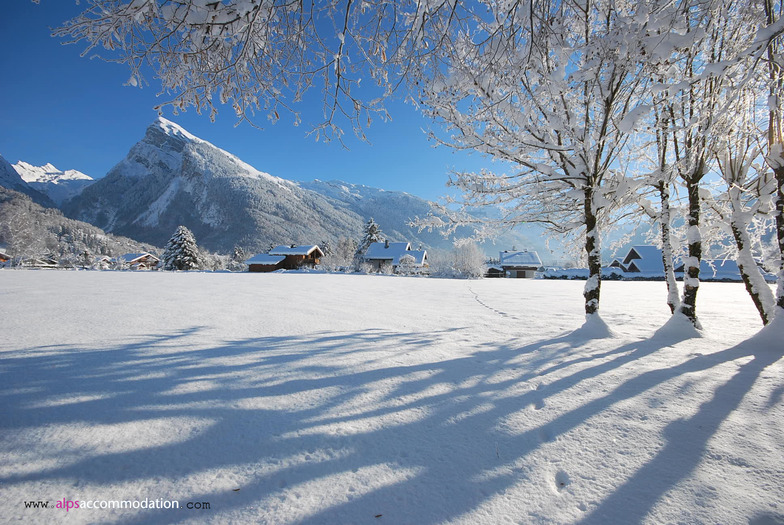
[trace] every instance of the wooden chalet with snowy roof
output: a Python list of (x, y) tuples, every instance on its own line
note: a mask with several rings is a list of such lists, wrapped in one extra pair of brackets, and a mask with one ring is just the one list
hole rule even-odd
[(506, 251), (500, 252), (499, 260), (498, 264), (491, 267), (496, 269), (500, 268), (504, 275), (511, 278), (534, 278), (535, 274), (542, 266), (542, 261), (536, 251), (530, 251), (525, 250), (521, 251)]
[(423, 268), (428, 265), (427, 260), (428, 258), (426, 250), (412, 250), (410, 242), (392, 242), (387, 241), (381, 242), (371, 243), (364, 255), (363, 261), (371, 265), (372, 268), (378, 271), (382, 271), (386, 269), (395, 270), (401, 265), (401, 257), (408, 256), (413, 257), (413, 266), (416, 268)]
[(312, 268), (320, 263), (320, 258), (324, 257), (322, 250), (316, 245), (281, 245), (275, 247), (266, 254), (258, 254), (245, 261), (250, 272), (270, 272), (281, 269), (293, 270), (305, 267)]
[(147, 252), (142, 253), (131, 253), (125, 254), (118, 258), (118, 260), (122, 260), (131, 270), (151, 270), (156, 268), (161, 260), (157, 257)]

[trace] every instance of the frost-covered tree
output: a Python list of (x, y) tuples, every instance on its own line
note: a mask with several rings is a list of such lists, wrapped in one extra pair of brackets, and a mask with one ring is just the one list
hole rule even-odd
[(484, 13), (483, 1), (469, 6), (453, 0), (393, 0), (308, 2), (300, 0), (282, 2), (251, 0), (89, 0), (86, 10), (54, 33), (70, 41), (86, 44), (84, 55), (98, 54), (106, 60), (127, 64), (130, 68), (129, 85), (144, 85), (143, 71), (150, 67), (161, 82), (161, 92), (172, 98), (162, 104), (181, 109), (194, 106), (199, 112), (208, 111), (213, 119), (220, 104), (229, 104), (240, 119), (253, 119), (257, 112), (276, 122), (284, 113), (290, 113), (296, 126), (301, 120), (297, 105), (311, 88), (318, 90), (323, 101), (323, 120), (314, 126), (317, 138), (340, 139), (342, 122), (348, 122), (358, 135), (363, 136), (363, 128), (374, 116), (387, 117), (382, 101), (398, 87), (401, 77), (421, 55), (449, 42), (448, 31), (470, 8)]
[(415, 258), (411, 255), (406, 254), (400, 257), (395, 271), (399, 274), (408, 276), (416, 274), (418, 270)]
[(772, 321), (776, 313), (774, 296), (761, 273), (755, 255), (761, 255), (764, 235), (770, 231), (772, 225), (769, 219), (772, 211), (771, 198), (775, 180), (766, 170), (759, 170), (754, 161), (759, 157), (759, 152), (747, 136), (746, 140), (736, 140), (728, 143), (719, 151), (717, 159), (720, 173), (725, 185), (725, 193), (719, 197), (715, 210), (729, 227), (735, 249), (733, 250), (741, 276), (747, 290), (765, 326)]
[(187, 227), (180, 225), (167, 243), (161, 260), (164, 270), (192, 270), (200, 268), (199, 250), (192, 232)]
[[(673, 311), (684, 315), (698, 327), (696, 301), (700, 283), (699, 273), (705, 241), (716, 241), (710, 237), (722, 227), (712, 223), (713, 217), (728, 218), (732, 215), (713, 208), (710, 216), (705, 217), (706, 200), (715, 203), (705, 181), (711, 172), (720, 172), (730, 188), (747, 169), (740, 167), (750, 160), (735, 157), (741, 150), (746, 155), (752, 151), (740, 144), (751, 136), (742, 121), (755, 110), (756, 101), (747, 94), (758, 89), (756, 58), (770, 42), (767, 25), (755, 0), (729, 1), (720, 0), (712, 2), (681, 2), (672, 4), (666, 9), (670, 14), (669, 22), (657, 30), (662, 42), (657, 53), (647, 56), (645, 72), (651, 76), (652, 84), (642, 109), (650, 112), (645, 122), (656, 159), (654, 170), (645, 181), (660, 195), (658, 211), (646, 206), (646, 212), (659, 223), (668, 287), (668, 303)], [(672, 189), (684, 192), (686, 199), (686, 234), (687, 253), (684, 259), (685, 273), (682, 301), (676, 297), (677, 288), (672, 271), (670, 201)], [(741, 215), (734, 215), (737, 227)], [(752, 268), (746, 260), (745, 268)]]
[(468, 240), (462, 240), (455, 243), (455, 247), (452, 252), (453, 260), (453, 268), (456, 275), (463, 278), (476, 279), (480, 278), (484, 275), (486, 268), (485, 269), (486, 255), (482, 253), (477, 244)]
[[(467, 206), (500, 205), (507, 210), (500, 222), (507, 225), (538, 221), (557, 235), (581, 233), (590, 275), (584, 291), (586, 315), (598, 314), (601, 279), (600, 231), (630, 194), (620, 168), (635, 103), (647, 84), (639, 58), (641, 50), (653, 53), (658, 42), (648, 39), (648, 19), (657, 16), (655, 4), (601, 1), (590, 2), (562, 1), (508, 4), (509, 12), (492, 3), (493, 14), (455, 37), (453, 48), (439, 63), (424, 64), (422, 76), (429, 79), (420, 84), (420, 98), (430, 114), (451, 129), (451, 137), (438, 139), (452, 147), (482, 152), (509, 165), (510, 173), (457, 173), (450, 183), (463, 191), (462, 203)], [(452, 215), (457, 224), (462, 218)]]
[(379, 242), (384, 242), (385, 239), (379, 225), (371, 217), (364, 226), (363, 236), (356, 248), (354, 255), (355, 266), (359, 265), (362, 261), (364, 256), (371, 244)]
[(341, 237), (334, 246), (329, 254), (322, 258), (320, 266), (328, 271), (347, 271), (351, 268), (358, 245), (356, 240), (345, 237)]
[(12, 261), (15, 266), (29, 259), (48, 255), (57, 260), (62, 260), (68, 264), (74, 263), (85, 264), (85, 254), (113, 256), (134, 252), (156, 252), (157, 248), (122, 237), (111, 235), (89, 224), (65, 218), (60, 211), (52, 208), (44, 208), (34, 202), (26, 195), (0, 187), (0, 245), (4, 245), (14, 257)]
[(764, 60), (768, 92), (768, 126), (766, 159), (775, 176), (775, 205), (776, 237), (778, 244), (777, 264), (778, 268), (778, 279), (775, 316), (784, 319), (784, 39), (782, 35), (784, 19), (784, 2), (772, 0), (761, 0), (765, 17), (766, 29), (757, 40), (768, 44), (763, 48), (764, 54), (759, 57)]

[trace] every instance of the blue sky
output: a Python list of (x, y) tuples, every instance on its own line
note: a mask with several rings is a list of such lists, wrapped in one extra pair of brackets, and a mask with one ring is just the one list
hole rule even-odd
[[(57, 26), (83, 9), (72, 0), (43, 0), (37, 5), (29, 0), (4, 1), (0, 27), (0, 66), (3, 77), (0, 87), (0, 154), (12, 163), (22, 160), (38, 166), (50, 162), (60, 169), (76, 169), (98, 179), (124, 157), (132, 145), (143, 137), (146, 128), (158, 115), (153, 106), (162, 101), (156, 95), (159, 89), (154, 78), (146, 78), (150, 84), (141, 89), (123, 86), (130, 75), (126, 66), (80, 57), (83, 45), (62, 45), (60, 40), (50, 37), (50, 28)], [(168, 107), (163, 116), (179, 124), (192, 133), (234, 154), (260, 170), (291, 180), (333, 179), (410, 193), (433, 200), (449, 191), (444, 186), (450, 169), (475, 170), (488, 165), (490, 161), (480, 156), (454, 152), (444, 147), (434, 148), (422, 130), (432, 125), (411, 106), (397, 100), (388, 107), (394, 121), (385, 124), (377, 119), (367, 131), (371, 145), (349, 137), (347, 151), (337, 143), (324, 144), (304, 135), (309, 126), (294, 127), (285, 117), (275, 126), (261, 119), (262, 131), (245, 124), (235, 127), (237, 119), (229, 107), (221, 110), (215, 123), (191, 109), (175, 117)], [(320, 115), (320, 106), (303, 108), (303, 122), (316, 121)]]

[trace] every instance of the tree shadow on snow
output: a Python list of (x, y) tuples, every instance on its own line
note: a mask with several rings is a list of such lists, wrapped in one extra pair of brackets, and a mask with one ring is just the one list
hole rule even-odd
[[(593, 342), (589, 349), (573, 333), (519, 347), (514, 341), (487, 343), (446, 355), (443, 350), (469, 328), (430, 333), (372, 330), (233, 340), (209, 349), (197, 345), (202, 328), (196, 327), (103, 349), (56, 348), (20, 350), (0, 366), (1, 454), (39, 455), (51, 449), (52, 459), (25, 467), (4, 462), (0, 485), (61, 483), (70, 493), (31, 495), (31, 499), (90, 498), (79, 486), (143, 484), (143, 497), (210, 502), (211, 511), (150, 510), (114, 516), (119, 523), (166, 523), (189, 519), (209, 520), (212, 513), (269, 513), (303, 523), (367, 523), (379, 515), (391, 522), (439, 523), (462, 516), (506, 492), (526, 475), (520, 468), (531, 454), (592, 418), (671, 379), (748, 356), (753, 357), (690, 418), (668, 424), (664, 449), (586, 517), (585, 523), (629, 523), (641, 521), (663, 494), (695, 469), (708, 440), (775, 356), (756, 355), (744, 344), (712, 354), (692, 357), (674, 366), (646, 371), (620, 381), (616, 371), (677, 342), (655, 339), (626, 344)], [(504, 432), (505, 421), (543, 408), (552, 396), (590, 383), (604, 386), (601, 394), (572, 409), (537, 419), (523, 431)], [(58, 451), (64, 442), (57, 432), (65, 425), (80, 437), (77, 444)], [(119, 424), (127, 436), (108, 443), (101, 433)], [(150, 437), (148, 430), (173, 418), (180, 426)], [(155, 493), (156, 479), (173, 481), (177, 493)], [(653, 491), (646, 489), (652, 476), (662, 480)], [(137, 499), (136, 495), (117, 493), (110, 499)], [(692, 437), (685, 449), (678, 444), (686, 433)]]

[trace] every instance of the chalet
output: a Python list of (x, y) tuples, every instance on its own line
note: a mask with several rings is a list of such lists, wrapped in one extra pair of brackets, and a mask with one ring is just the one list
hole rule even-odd
[(118, 260), (122, 260), (126, 264), (133, 270), (148, 270), (155, 269), (158, 265), (160, 261), (157, 257), (149, 253), (145, 252), (143, 253), (128, 253), (118, 258)]
[(537, 270), (542, 267), (542, 262), (537, 252), (521, 251), (504, 251), (500, 253), (498, 265), (493, 266), (497, 269), (494, 273), (498, 273), (497, 268), (501, 268), (505, 276), (513, 278), (533, 278)]
[(373, 243), (369, 246), (362, 260), (371, 265), (372, 268), (378, 271), (389, 270), (396, 271), (400, 265), (402, 256), (409, 256), (413, 258), (413, 266), (416, 268), (424, 268), (428, 266), (427, 260), (428, 256), (426, 250), (412, 250), (409, 242), (392, 242), (387, 241)]
[(107, 270), (111, 268), (113, 263), (113, 259), (105, 255), (101, 255), (103, 256), (98, 256), (93, 258), (92, 267), (93, 269)]
[(286, 257), (284, 256), (275, 256), (267, 254), (258, 254), (245, 261), (250, 272), (271, 272), (282, 268), (282, 264)]
[(324, 255), (321, 249), (316, 245), (291, 245), (289, 246), (282, 245), (275, 247), (266, 254), (259, 254), (245, 261), (248, 266), (250, 272), (269, 272), (281, 269), (298, 269), (304, 267), (313, 267), (319, 264), (320, 260)]

